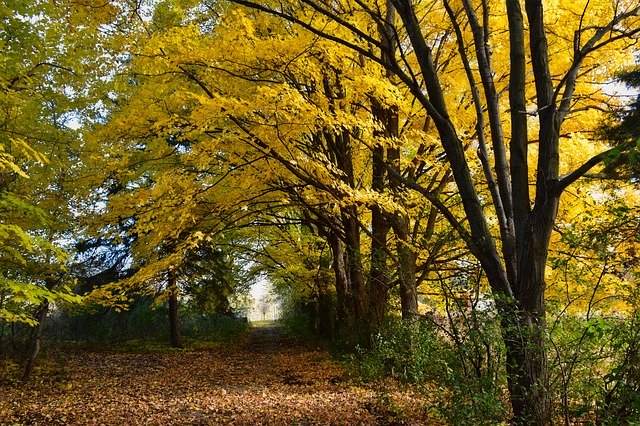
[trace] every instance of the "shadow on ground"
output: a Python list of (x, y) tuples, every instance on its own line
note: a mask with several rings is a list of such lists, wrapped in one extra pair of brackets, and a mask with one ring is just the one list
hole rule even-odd
[(109, 425), (335, 425), (434, 424), (434, 420), (427, 418), (424, 399), (413, 391), (399, 388), (382, 391), (374, 385), (361, 386), (350, 381), (340, 364), (331, 359), (327, 352), (300, 344), (290, 339), (276, 326), (252, 327), (250, 335), (223, 349), (209, 350), (175, 350), (159, 353), (135, 353), (79, 351), (66, 355), (63, 367), (53, 374), (37, 376), (26, 388), (5, 382), (0, 387), (0, 424), (67, 425), (104, 424)]

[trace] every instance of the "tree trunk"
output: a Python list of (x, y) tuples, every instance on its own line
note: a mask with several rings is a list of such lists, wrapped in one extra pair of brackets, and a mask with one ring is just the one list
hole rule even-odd
[(402, 214), (397, 214), (392, 225), (398, 239), (397, 245), (398, 267), (398, 276), (400, 283), (400, 291), (402, 318), (406, 320), (411, 320), (416, 318), (419, 314), (418, 310), (417, 289), (415, 255), (414, 250), (410, 247), (409, 226), (408, 217)]
[(333, 260), (333, 266), (335, 277), (335, 282), (337, 301), (337, 330), (340, 336), (346, 336), (352, 328), (354, 324), (353, 313), (349, 302), (351, 298), (351, 289), (349, 277), (346, 264), (343, 244), (333, 231), (329, 231), (328, 240), (332, 250)]
[(389, 291), (390, 287), (389, 282), (387, 262), (387, 255), (383, 245), (386, 245), (386, 233), (385, 231), (384, 243), (376, 242), (375, 237), (372, 242), (371, 265), (369, 275), (369, 304), (368, 308), (369, 312), (367, 319), (369, 326), (372, 335), (379, 331), (382, 326), (384, 320)]
[(369, 302), (367, 319), (372, 335), (376, 333), (383, 324), (390, 286), (389, 281), (387, 259), (387, 236), (389, 228), (379, 208), (372, 210), (372, 233), (373, 237), (371, 243), (371, 264), (369, 274)]
[(353, 315), (354, 324), (353, 325), (354, 336), (357, 343), (364, 344), (370, 339), (367, 335), (369, 329), (369, 325), (366, 320), (368, 301), (368, 296), (366, 290), (366, 283), (362, 261), (360, 237), (360, 228), (355, 218), (357, 217), (357, 210), (355, 206), (347, 206), (342, 213), (342, 219), (345, 232), (345, 262), (349, 279), (351, 293), (349, 301), (349, 307)]
[(29, 379), (35, 366), (35, 362), (40, 350), (45, 320), (48, 314), (49, 308), (49, 303), (46, 299), (40, 306), (37, 313), (36, 318), (38, 322), (34, 334), (34, 336), (30, 352), (21, 381), (24, 386)]
[[(372, 333), (376, 333), (381, 328), (384, 318), (386, 305), (390, 288), (387, 260), (387, 238), (390, 226), (381, 207), (376, 204), (371, 207), (372, 218), (371, 223), (372, 234), (370, 258), (371, 262), (368, 285), (370, 297), (368, 319)], [(373, 148), (372, 190), (382, 193), (385, 188), (385, 148), (380, 145)]]
[(178, 305), (179, 307), (178, 298), (179, 290), (177, 284), (176, 272), (172, 269), (168, 271), (168, 281), (167, 285), (168, 297), (169, 322), (170, 330), (170, 337), (171, 345), (176, 348), (180, 348), (183, 347), (178, 312)]
[(538, 315), (518, 309), (514, 306), (513, 312), (509, 315), (504, 316), (502, 322), (502, 333), (506, 348), (506, 358), (507, 378), (511, 404), (514, 416), (513, 420), (515, 425), (547, 425), (550, 421), (550, 400), (548, 394), (548, 373), (547, 358), (544, 340), (544, 319)]
[(334, 339), (335, 329), (332, 298), (328, 288), (328, 284), (321, 278), (316, 280), (316, 285), (318, 292), (318, 311), (317, 316), (318, 324), (317, 331), (320, 336), (327, 339)]
[(513, 285), (515, 301), (510, 312), (503, 314), (503, 333), (507, 354), (507, 370), (510, 398), (516, 424), (544, 425), (550, 423), (551, 411), (551, 403), (548, 390), (549, 384), (547, 358), (544, 338), (545, 328), (545, 274), (549, 241), (559, 199), (551, 195), (546, 201), (543, 208), (534, 209), (531, 221), (521, 227), (528, 230), (528, 238), (518, 242), (518, 282)]

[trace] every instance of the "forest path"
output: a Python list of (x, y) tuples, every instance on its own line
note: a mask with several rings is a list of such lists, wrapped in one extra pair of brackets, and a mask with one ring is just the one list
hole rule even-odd
[(356, 385), (346, 377), (341, 365), (330, 358), (328, 352), (292, 341), (276, 327), (252, 328), (250, 335), (226, 348), (201, 350), (173, 350), (154, 353), (138, 353), (71, 351), (49, 375), (39, 374), (25, 388), (6, 382), (0, 382), (0, 424), (81, 425), (95, 424), (122, 425), (339, 425), (434, 424), (425, 415), (423, 398), (411, 391), (398, 389), (381, 391), (379, 387)]

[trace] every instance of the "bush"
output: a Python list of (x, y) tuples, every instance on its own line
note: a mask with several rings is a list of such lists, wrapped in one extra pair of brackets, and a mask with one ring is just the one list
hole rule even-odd
[(630, 320), (620, 325), (615, 331), (612, 341), (612, 346), (616, 354), (616, 358), (611, 369), (604, 377), (603, 397), (601, 398), (598, 413), (600, 422), (607, 424), (640, 424), (640, 313), (636, 313)]
[(474, 313), (473, 316), (454, 318), (450, 316), (447, 325), (425, 320), (410, 324), (397, 319), (389, 320), (381, 333), (376, 336), (372, 350), (361, 349), (350, 359), (359, 376), (368, 381), (391, 377), (401, 381), (419, 385), (434, 398), (434, 407), (444, 419), (453, 424), (472, 424), (493, 423), (503, 421), (508, 411), (503, 400), (505, 386), (504, 369), (504, 353), (496, 320), (487, 315), (480, 319), (480, 313)]
[(311, 302), (305, 299), (299, 299), (294, 301), (290, 300), (285, 303), (282, 309), (281, 316), (278, 322), (282, 325), (286, 333), (295, 337), (305, 339), (317, 339), (315, 323), (316, 324), (315, 310), (309, 308), (312, 306)]
[(245, 318), (242, 318), (231, 315), (219, 314), (205, 315), (187, 317), (182, 319), (182, 335), (188, 339), (213, 343), (225, 343), (230, 341), (247, 330), (249, 325)]
[(553, 398), (557, 409), (556, 416), (562, 417), (565, 423), (632, 424), (637, 424), (640, 420), (640, 315), (636, 313), (629, 316), (610, 316), (594, 315), (589, 318), (565, 315), (557, 318), (550, 330), (550, 370)]

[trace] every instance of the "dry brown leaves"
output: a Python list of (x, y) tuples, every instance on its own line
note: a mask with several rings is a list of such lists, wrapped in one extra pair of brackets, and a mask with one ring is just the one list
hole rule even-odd
[(378, 387), (357, 385), (346, 378), (339, 363), (332, 361), (326, 352), (296, 345), (283, 337), (274, 329), (254, 329), (251, 339), (227, 349), (199, 351), (182, 350), (165, 353), (111, 353), (79, 352), (68, 355), (65, 373), (46, 379), (41, 377), (25, 387), (7, 384), (0, 385), (0, 424), (65, 425), (314, 425), (435, 424), (434, 420), (427, 417), (424, 398), (409, 389), (396, 388), (382, 390)]

